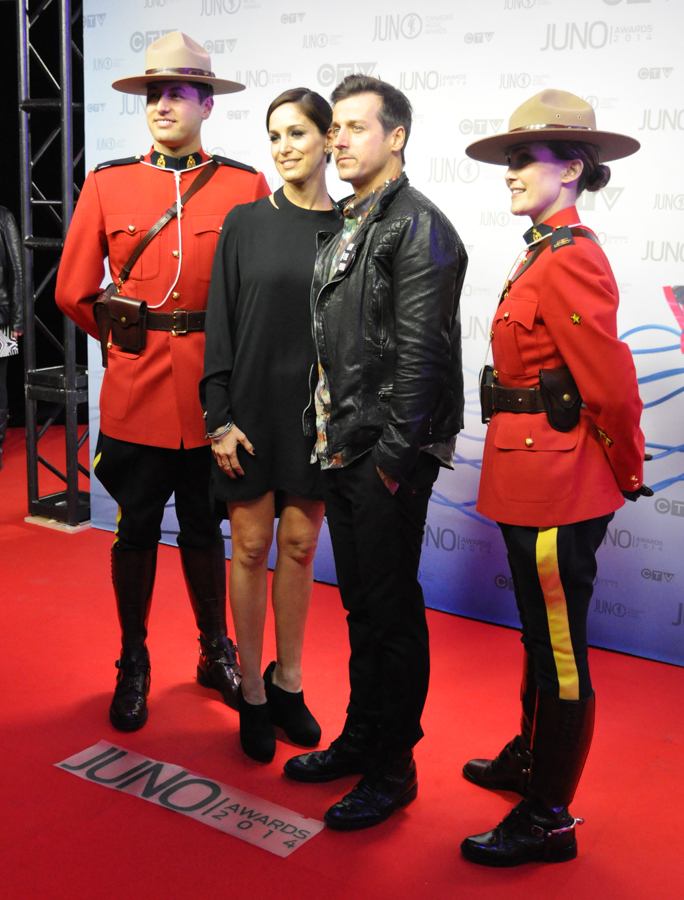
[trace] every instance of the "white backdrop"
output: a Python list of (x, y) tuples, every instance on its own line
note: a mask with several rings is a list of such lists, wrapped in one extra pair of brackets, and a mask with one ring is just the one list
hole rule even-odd
[[(217, 75), (246, 83), (247, 90), (218, 100), (204, 131), (205, 149), (252, 164), (265, 172), (273, 190), (280, 185), (270, 158), (264, 119), (269, 102), (285, 88), (304, 85), (326, 95), (350, 71), (378, 75), (403, 89), (414, 106), (414, 128), (407, 151), (408, 178), (450, 216), (471, 256), (462, 301), (466, 390), (466, 427), (457, 444), (455, 472), (441, 472), (429, 513), (420, 575), (428, 606), (509, 625), (518, 623), (502, 538), (497, 527), (474, 511), (485, 430), (479, 419), (476, 382), (501, 281), (521, 247), (521, 235), (530, 222), (510, 217), (502, 167), (481, 165), (465, 157), (464, 148), (476, 136), (505, 131), (509, 115), (524, 100), (548, 86), (583, 95), (596, 110), (599, 127), (635, 135), (642, 143), (641, 153), (613, 165), (613, 180), (601, 193), (582, 197), (581, 216), (599, 234), (621, 289), (620, 333), (632, 347), (646, 407), (642, 424), (654, 461), (647, 464), (645, 479), (656, 491), (654, 498), (628, 505), (617, 513), (599, 555), (599, 575), (588, 621), (591, 643), (684, 665), (684, 359), (684, 243), (684, 90), (681, 39), (684, 22), (684, 0), (423, 0), (348, 0), (343, 4), (294, 0), (85, 0), (86, 148), (88, 165), (145, 151), (151, 144), (144, 117), (144, 98), (118, 94), (109, 87), (113, 78), (144, 72), (144, 47), (168, 30), (181, 29), (207, 47)], [(114, 504), (93, 478), (93, 524), (114, 529)], [(99, 348), (90, 341), (90, 395), (93, 435), (98, 428)], [(335, 581), (328, 536), (324, 526), (315, 572), (320, 580)], [(330, 193), (338, 199), (350, 192), (330, 168)], [(163, 526), (171, 543), (177, 527), (172, 507)]]

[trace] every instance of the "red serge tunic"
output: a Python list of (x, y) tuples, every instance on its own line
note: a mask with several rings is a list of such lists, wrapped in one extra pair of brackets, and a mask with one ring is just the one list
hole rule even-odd
[[(492, 352), (498, 383), (505, 387), (531, 388), (539, 385), (539, 369), (569, 366), (584, 402), (579, 424), (567, 434), (553, 430), (545, 415), (496, 411), (487, 429), (477, 508), (484, 515), (502, 523), (525, 526), (554, 527), (605, 515), (625, 504), (621, 491), (637, 490), (643, 479), (644, 438), (639, 426), (642, 405), (630, 348), (617, 337), (618, 290), (608, 261), (602, 249), (588, 238), (574, 237), (575, 242), (552, 251), (550, 246), (512, 286), (506, 298), (499, 305), (492, 326)], [(580, 223), (574, 206), (554, 214), (544, 224), (555, 227)]]
[[(104, 278), (104, 258), (108, 256), (111, 279), (116, 282), (122, 267), (144, 235), (191, 184), (203, 166), (180, 171), (151, 166), (149, 153), (141, 162), (104, 168), (88, 175), (72, 219), (61, 260), (56, 289), (57, 305), (91, 336), (98, 338), (92, 308)], [(169, 332), (147, 331), (147, 346), (141, 354), (128, 354), (112, 346), (100, 398), (102, 433), (120, 440), (160, 447), (189, 449), (206, 445), (204, 422), (198, 388), (203, 372), (205, 333), (193, 332), (175, 337)], [(171, 312), (175, 309), (205, 310), (214, 254), (224, 219), (234, 206), (264, 197), (271, 193), (262, 173), (222, 164), (209, 182), (186, 203), (180, 220), (173, 218), (141, 254), (124, 288), (124, 294), (144, 301), (157, 312)]]

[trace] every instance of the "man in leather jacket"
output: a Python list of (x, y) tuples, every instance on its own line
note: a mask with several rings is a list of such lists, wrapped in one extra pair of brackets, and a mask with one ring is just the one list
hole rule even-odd
[(417, 781), (412, 748), (423, 735), (420, 722), (429, 680), (428, 632), (418, 570), (427, 507), (440, 464), (451, 468), (456, 434), (461, 429), (464, 404), (458, 305), (467, 262), (464, 247), (448, 219), (424, 196), (412, 187), (403, 171), (404, 148), (410, 132), (412, 110), (406, 97), (393, 86), (369, 76), (351, 75), (335, 89), (332, 133), (339, 176), (354, 187), (354, 196), (343, 202), (345, 224), (341, 235), (321, 234), (312, 290), (313, 332), (318, 354), (318, 378), (303, 420), (318, 431), (315, 455), (322, 467), (325, 503), (343, 606), (347, 609), (350, 641), (350, 700), (343, 732), (328, 749), (297, 756), (285, 763), (285, 773), (299, 781), (324, 782), (353, 773), (364, 775), (355, 788), (325, 813), (328, 826), (347, 831), (377, 824), (416, 797)]

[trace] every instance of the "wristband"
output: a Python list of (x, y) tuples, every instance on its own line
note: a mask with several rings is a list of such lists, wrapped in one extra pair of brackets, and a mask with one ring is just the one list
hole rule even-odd
[(205, 435), (205, 439), (218, 440), (231, 431), (234, 426), (234, 422), (229, 421), (226, 425), (212, 432), (207, 432)]

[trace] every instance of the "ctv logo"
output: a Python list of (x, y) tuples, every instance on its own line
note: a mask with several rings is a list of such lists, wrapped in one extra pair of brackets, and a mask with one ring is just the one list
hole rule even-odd
[(675, 573), (670, 573), (644, 568), (641, 573), (644, 579), (661, 582), (664, 580), (667, 584), (675, 577)]

